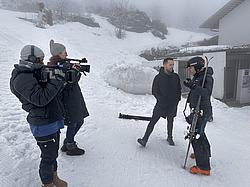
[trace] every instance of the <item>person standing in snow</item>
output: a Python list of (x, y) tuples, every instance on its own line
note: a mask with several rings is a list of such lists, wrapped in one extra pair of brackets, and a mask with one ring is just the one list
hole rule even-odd
[[(85, 103), (78, 81), (80, 80), (81, 74), (79, 70), (79, 64), (74, 64), (71, 69), (74, 70), (75, 76), (73, 77), (78, 77), (72, 83), (68, 83), (62, 92), (62, 101), (64, 105), (65, 113), (65, 119), (64, 121), (67, 126), (66, 138), (64, 140), (62, 148), (61, 146), (61, 151), (66, 153), (68, 155), (73, 156), (82, 155), (85, 153), (85, 149), (78, 148), (77, 144), (75, 141), (75, 136), (80, 129), (84, 122), (84, 118), (90, 115), (89, 114), (87, 109)], [(65, 46), (59, 43), (55, 43), (52, 39), (50, 42), (50, 51), (52, 55), (50, 59), (49, 65), (56, 65), (59, 63), (65, 63), (66, 58), (67, 54)]]
[(195, 107), (196, 108), (199, 96), (201, 96), (200, 111), (199, 117), (196, 126), (196, 131), (197, 135), (198, 135), (196, 139), (192, 140), (192, 145), (194, 152), (194, 156), (192, 153), (191, 158), (195, 158), (196, 162), (196, 166), (190, 167), (190, 173), (194, 174), (210, 175), (210, 169), (211, 171), (210, 162), (211, 153), (210, 150), (210, 145), (205, 133), (205, 127), (208, 119), (211, 114), (211, 103), (210, 99), (212, 94), (213, 84), (214, 81), (212, 76), (213, 74), (213, 69), (210, 67), (208, 67), (207, 74), (205, 79), (205, 83), (203, 88), (201, 87), (203, 80), (205, 72), (204, 64), (205, 66), (205, 60), (201, 57), (195, 57), (190, 59), (187, 63), (187, 67), (189, 72), (193, 77), (192, 79), (188, 79), (184, 81), (184, 85), (190, 89), (190, 91), (187, 99), (187, 103), (189, 103), (190, 108), (192, 112), (187, 118), (187, 122), (191, 124), (192, 122), (192, 118)]
[(179, 75), (173, 72), (174, 62), (173, 58), (167, 58), (163, 60), (163, 67), (160, 68), (160, 72), (159, 73), (154, 79), (152, 89), (152, 93), (156, 99), (158, 101), (157, 102), (154, 108), (152, 117), (148, 125), (145, 133), (143, 137), (138, 139), (137, 142), (144, 147), (145, 147), (149, 138), (149, 137), (153, 130), (155, 125), (161, 117), (166, 118), (167, 118), (167, 141), (168, 141), (170, 145), (174, 146), (173, 135), (172, 137), (173, 125), (174, 117), (176, 116), (178, 103), (181, 99), (181, 87)]
[(25, 45), (21, 51), (21, 59), (19, 64), (15, 64), (10, 81), (10, 88), (13, 94), (19, 99), (22, 104), (22, 108), (28, 113), (27, 120), (30, 125), (31, 131), (36, 140), (41, 152), (41, 160), (39, 170), (39, 174), (44, 187), (63, 187), (67, 187), (67, 183), (59, 178), (57, 174), (57, 161), (60, 136), (60, 129), (64, 127), (63, 116), (63, 111), (58, 96), (64, 87), (65, 83), (63, 79), (60, 80), (52, 79), (45, 83), (39, 81), (41, 78), (41, 71), (43, 64), (44, 53), (41, 49), (33, 45)]

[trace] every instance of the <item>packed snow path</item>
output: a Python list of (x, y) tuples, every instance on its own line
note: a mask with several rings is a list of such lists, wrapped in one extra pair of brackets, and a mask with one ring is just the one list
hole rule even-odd
[[(1, 67), (0, 80), (0, 187), (35, 187), (40, 186), (40, 180), (38, 174), (39, 157), (40, 153), (35, 141), (31, 134), (25, 118), (26, 114), (21, 108), (19, 101), (12, 95), (9, 89), (9, 82), (10, 74), (14, 64), (18, 62), (19, 52), (22, 46), (28, 43), (36, 44), (43, 48), (48, 57), (48, 42), (52, 37), (57, 42), (66, 43), (69, 53), (74, 57), (80, 57), (85, 54), (91, 63), (91, 72), (87, 77), (83, 76), (80, 84), (91, 116), (87, 118), (84, 126), (76, 137), (79, 146), (85, 148), (86, 154), (80, 157), (70, 157), (60, 152), (59, 159), (59, 173), (62, 178), (68, 181), (70, 187), (135, 187), (196, 186), (239, 186), (246, 187), (250, 185), (249, 171), (250, 165), (249, 155), (250, 151), (250, 128), (249, 124), (250, 118), (250, 107), (238, 108), (230, 108), (213, 99), (214, 113), (215, 122), (207, 124), (207, 135), (210, 141), (212, 150), (212, 175), (208, 177), (191, 175), (188, 171), (182, 169), (182, 167), (188, 142), (183, 139), (186, 126), (182, 113), (186, 99), (182, 99), (174, 125), (174, 138), (176, 146), (170, 147), (166, 140), (166, 127), (165, 120), (161, 119), (156, 126), (146, 148), (142, 148), (137, 144), (136, 139), (144, 134), (148, 122), (129, 120), (122, 120), (117, 118), (119, 112), (150, 116), (156, 99), (150, 96), (131, 95), (111, 87), (105, 83), (102, 75), (106, 67), (123, 60), (130, 62), (141, 60), (135, 53), (141, 48), (144, 40), (148, 45), (157, 41), (147, 35), (141, 35), (136, 44), (131, 45), (134, 35), (128, 35), (130, 39), (120, 42), (109, 35), (113, 28), (102, 19), (98, 20), (103, 25), (102, 30), (92, 29), (75, 24), (59, 25), (46, 30), (37, 29), (30, 24), (16, 19), (11, 12), (0, 10), (6, 16), (0, 16), (0, 63)], [(194, 161), (188, 159), (188, 166), (194, 165)], [(61, 134), (61, 141), (65, 136), (65, 128)]]

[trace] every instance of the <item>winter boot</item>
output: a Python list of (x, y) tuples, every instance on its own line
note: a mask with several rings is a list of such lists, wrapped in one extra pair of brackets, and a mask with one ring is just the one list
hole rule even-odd
[(66, 152), (67, 150), (65, 143), (61, 148), (62, 153), (63, 152)]
[(41, 186), (43, 187), (53, 187), (55, 186), (51, 183), (52, 184), (47, 184)]
[(213, 122), (213, 116), (209, 116), (211, 117), (208, 117), (207, 121), (209, 122)]
[(66, 139), (64, 139), (63, 144), (62, 148), (61, 146), (61, 151), (64, 152), (68, 151), (67, 150), (66, 143)]
[(141, 138), (140, 137), (137, 141), (141, 146), (145, 147), (147, 143), (147, 141), (145, 139)]
[(174, 146), (175, 144), (172, 137), (168, 136), (167, 139), (167, 140), (169, 144), (169, 145)]
[(191, 159), (195, 159), (195, 154), (193, 153), (191, 153), (190, 156)]
[(79, 149), (76, 143), (76, 142), (72, 143), (66, 143), (66, 147), (67, 151), (66, 149), (66, 154), (70, 156), (74, 156), (83, 155), (85, 152), (85, 150), (80, 148)]
[(200, 167), (194, 166), (190, 168), (190, 173), (194, 174), (198, 174), (203, 175), (210, 176), (210, 170), (205, 170), (198, 168)]
[(62, 180), (58, 177), (57, 172), (54, 172), (53, 175), (53, 184), (55, 184), (51, 186), (52, 187), (54, 187), (54, 186), (55, 185), (55, 187), (63, 187), (67, 187), (68, 186), (67, 182)]

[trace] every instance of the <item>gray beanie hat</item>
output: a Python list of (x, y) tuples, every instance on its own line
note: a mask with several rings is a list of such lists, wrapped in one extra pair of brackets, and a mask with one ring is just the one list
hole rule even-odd
[[(23, 47), (21, 51), (20, 56), (21, 60), (25, 60), (24, 61), (28, 60), (30, 55), (31, 55), (31, 51), (32, 45), (27, 45)], [(33, 45), (34, 47), (34, 56), (38, 58), (39, 57), (43, 57), (45, 56), (42, 50), (38, 47)]]
[(59, 55), (62, 51), (66, 49), (65, 46), (59, 43), (54, 43), (54, 40), (51, 40), (50, 43), (50, 52), (52, 55), (53, 56)]

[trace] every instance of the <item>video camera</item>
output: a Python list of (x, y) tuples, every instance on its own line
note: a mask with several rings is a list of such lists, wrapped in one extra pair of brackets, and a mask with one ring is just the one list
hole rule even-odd
[(69, 62), (73, 61), (78, 62), (80, 66), (79, 67), (79, 71), (84, 73), (85, 77), (86, 76), (85, 72), (89, 73), (90, 71), (90, 65), (85, 65), (82, 63), (86, 63), (88, 62), (86, 58), (78, 59), (72, 59), (68, 58), (63, 61), (58, 63), (61, 63), (62, 65), (64, 64), (70, 68), (72, 68), (73, 64)]
[[(86, 58), (82, 58), (84, 59), (65, 59), (57, 63), (57, 65), (53, 65), (43, 66), (42, 70), (41, 71), (41, 78), (40, 82), (48, 82), (48, 80), (53, 79), (64, 79), (66, 82), (71, 83), (75, 82), (81, 71), (86, 77), (86, 72), (89, 73), (90, 71), (90, 65), (88, 65), (82, 64), (88, 62)], [(76, 67), (73, 67), (74, 65), (75, 64), (70, 62), (73, 61), (78, 62)]]

